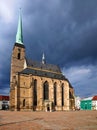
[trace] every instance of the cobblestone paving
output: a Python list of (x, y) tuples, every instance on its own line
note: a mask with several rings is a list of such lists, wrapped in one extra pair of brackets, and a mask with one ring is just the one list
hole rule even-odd
[(60, 112), (23, 112), (5, 111), (0, 111), (0, 130), (97, 130), (97, 111), (78, 111)]

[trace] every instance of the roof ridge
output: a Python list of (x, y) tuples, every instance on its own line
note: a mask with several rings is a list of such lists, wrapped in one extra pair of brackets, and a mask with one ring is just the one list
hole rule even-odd
[[(37, 62), (42, 64), (42, 62), (40, 61), (38, 61), (26, 58), (28, 59), (25, 60), (31, 60), (29, 61)], [(59, 68), (59, 66), (54, 64), (48, 63), (45, 64), (50, 65), (58, 66)], [(45, 65), (44, 63), (43, 65)]]
[(59, 66), (54, 64), (50, 64), (46, 63), (47, 64), (42, 64), (42, 62), (32, 60), (28, 59), (26, 59), (27, 63), (28, 68), (29, 67), (42, 69), (56, 72), (62, 73), (61, 70)]
[(57, 73), (50, 71), (44, 71), (40, 69), (40, 70), (32, 68), (26, 67), (28, 68), (26, 68), (20, 72), (18, 73), (21, 74), (28, 74), (29, 75), (30, 74), (38, 76), (50, 78), (61, 79), (61, 80), (65, 79), (65, 76), (61, 73)]

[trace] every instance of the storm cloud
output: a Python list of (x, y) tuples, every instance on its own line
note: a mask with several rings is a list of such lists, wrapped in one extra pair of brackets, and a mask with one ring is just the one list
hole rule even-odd
[(97, 70), (96, 72), (97, 64), (97, 7), (96, 9), (97, 2), (96, 0), (90, 1), (92, 0), (83, 0), (85, 1), (77, 0), (32, 0), (26, 1), (18, 0), (14, 3), (12, 0), (8, 0), (8, 4), (5, 4), (6, 0), (3, 0), (0, 4), (0, 41), (1, 41), (0, 48), (0, 94), (9, 94), (10, 68), (11, 54), (13, 46), (15, 42), (15, 36), (16, 36), (19, 8), (22, 7), (23, 30), (24, 44), (26, 47), (26, 56), (34, 60), (41, 61), (42, 53), (44, 52), (46, 56), (47, 63), (56, 64), (60, 66), (64, 74), (70, 81), (75, 90), (75, 94), (82, 97), (85, 96), (89, 96), (97, 94), (96, 90), (95, 92), (97, 81)]

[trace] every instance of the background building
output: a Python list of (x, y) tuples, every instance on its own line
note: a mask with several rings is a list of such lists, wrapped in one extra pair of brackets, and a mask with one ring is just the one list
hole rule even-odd
[(75, 110), (80, 110), (80, 102), (81, 98), (79, 97), (75, 97)]
[(92, 110), (92, 98), (94, 97), (87, 97), (89, 98), (85, 98), (81, 100), (80, 106), (81, 110)]
[(93, 95), (92, 102), (92, 108), (93, 110), (97, 110), (97, 95), (95, 95), (94, 97)]
[(9, 109), (9, 96), (1, 95), (0, 96), (0, 110), (5, 110)]

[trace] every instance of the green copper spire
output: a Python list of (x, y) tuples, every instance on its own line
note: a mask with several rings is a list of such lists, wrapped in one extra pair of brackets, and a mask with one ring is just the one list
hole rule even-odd
[(16, 43), (23, 44), (23, 36), (22, 33), (23, 35), (22, 30), (22, 19), (21, 14), (21, 10), (20, 8), (19, 17), (18, 24), (16, 37)]

